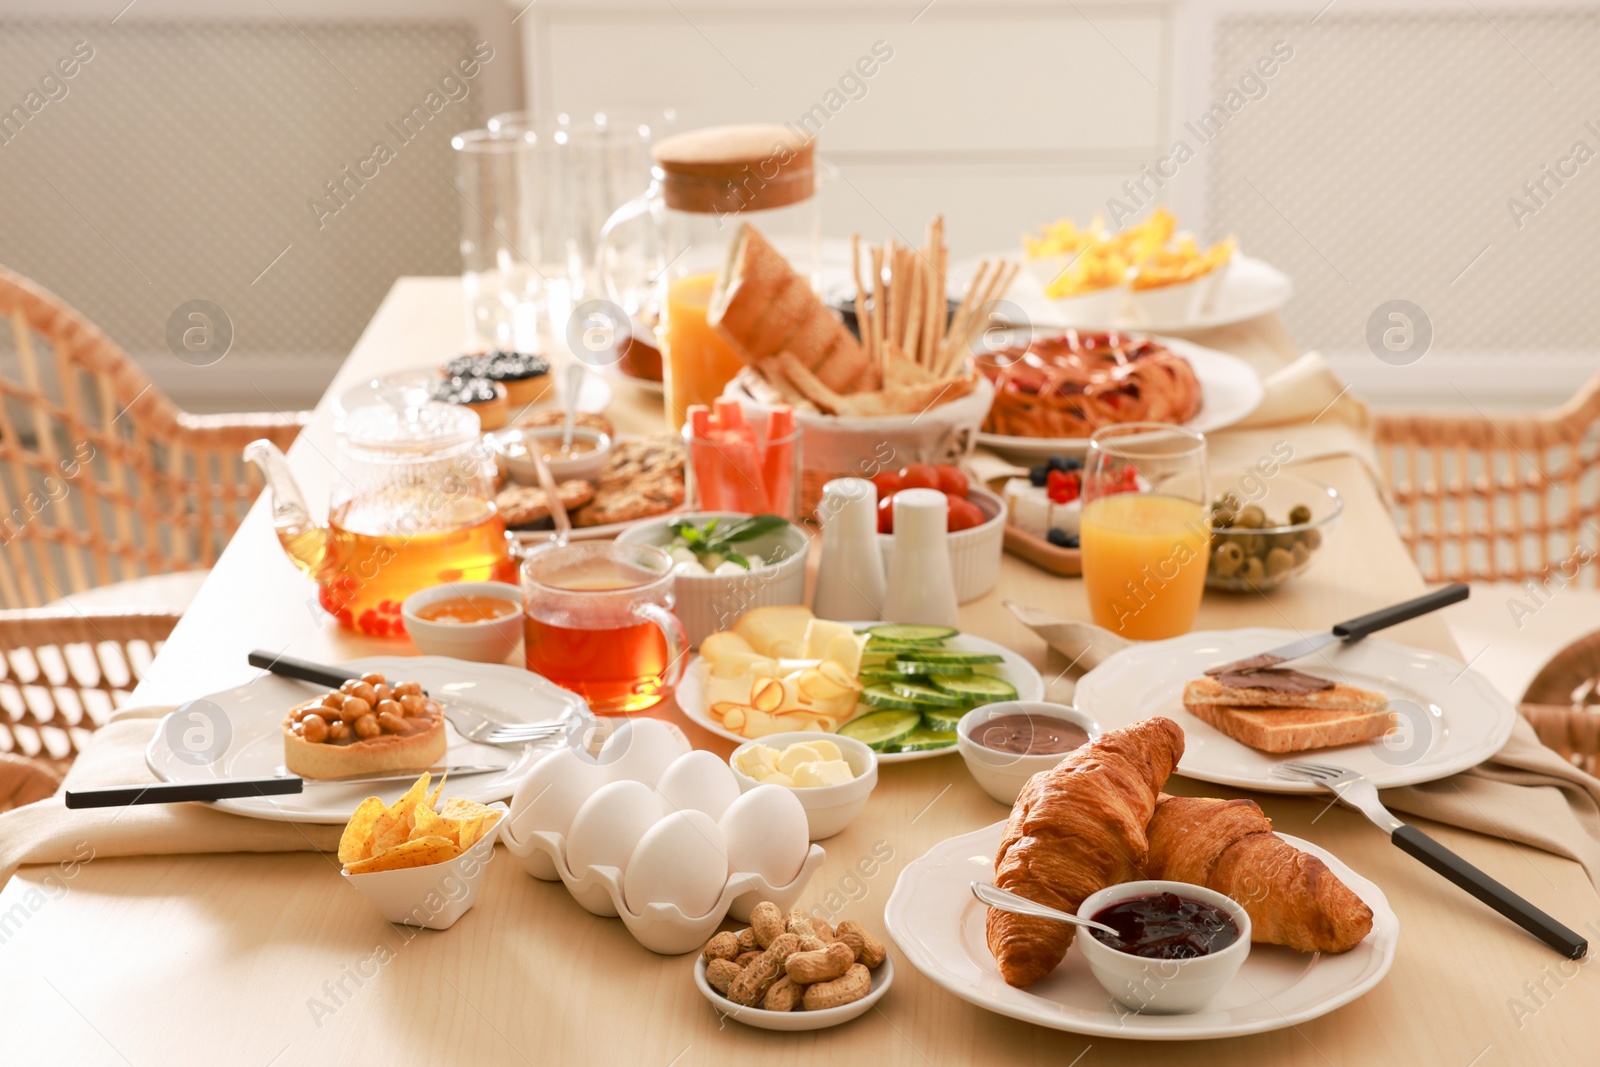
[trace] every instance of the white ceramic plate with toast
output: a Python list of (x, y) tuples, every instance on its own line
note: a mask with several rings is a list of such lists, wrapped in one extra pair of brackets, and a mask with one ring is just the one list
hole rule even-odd
[(1384, 737), (1365, 743), (1273, 755), (1239, 743), (1186, 711), (1181, 698), (1185, 685), (1205, 671), (1301, 638), (1304, 634), (1286, 629), (1250, 628), (1226, 631), (1200, 631), (1170, 640), (1136, 644), (1111, 656), (1079, 680), (1073, 702), (1109, 730), (1156, 715), (1168, 716), (1183, 727), (1187, 746), (1176, 772), (1195, 779), (1241, 788), (1280, 793), (1319, 793), (1319, 785), (1273, 778), (1273, 765), (1298, 760), (1335, 764), (1363, 775), (1381, 789), (1434, 780), (1471, 768), (1493, 756), (1509, 740), (1517, 712), (1486, 678), (1448, 656), (1375, 638), (1333, 646), (1287, 665), (1338, 682), (1387, 694), (1396, 723)]
[[(1010, 649), (991, 641), (964, 632), (945, 643), (950, 650), (998, 654), (1003, 658), (996, 673), (1010, 683), (1017, 691), (1019, 701), (1043, 700), (1045, 686), (1042, 677), (1025, 658)], [(705, 703), (703, 687), (707, 666), (702, 656), (695, 655), (688, 664), (676, 692), (678, 706), (690, 720), (717, 736), (742, 744), (760, 738), (752, 738), (733, 732), (711, 717)], [(878, 763), (885, 764), (907, 762), (955, 754), (958, 750), (954, 743), (942, 748), (913, 752), (878, 753)], [(876, 623), (858, 621), (847, 624), (859, 630)], [(862, 706), (857, 710), (862, 715), (878, 709)]]
[(942, 842), (903, 869), (885, 909), (885, 923), (890, 936), (911, 965), (949, 992), (987, 1010), (1045, 1027), (1096, 1036), (1159, 1041), (1210, 1039), (1271, 1031), (1316, 1018), (1354, 1000), (1378, 984), (1394, 962), (1400, 923), (1380, 889), (1328, 852), (1304, 840), (1280, 834), (1287, 843), (1321, 859), (1373, 911), (1373, 929), (1359, 945), (1343, 954), (1306, 954), (1281, 946), (1255, 944), (1233, 981), (1203, 1011), (1185, 1015), (1145, 1015), (1116, 1004), (1095, 979), (1076, 945), (1052, 974), (1023, 990), (1005, 984), (986, 944), (984, 926), (987, 907), (974, 898), (969, 885), (976, 879), (992, 879), (994, 860), (1006, 823), (1002, 821)]
[[(1155, 336), (1156, 341), (1189, 361), (1201, 388), (1201, 405), (1199, 413), (1182, 425), (1197, 432), (1208, 433), (1233, 425), (1253, 413), (1264, 397), (1264, 383), (1254, 369), (1236, 356), (1175, 338)], [(1007, 458), (1022, 461), (1042, 461), (1055, 454), (1084, 454), (1089, 438), (1054, 438), (1005, 435), (981, 432), (975, 436), (979, 445), (990, 449)], [(1035, 327), (1030, 333), (1038, 338), (1059, 331)], [(1010, 341), (996, 339), (995, 347), (1005, 347)], [(1025, 335), (1018, 334), (1017, 344), (1021, 344)]]
[[(498, 771), (450, 779), (448, 795), (485, 803), (508, 799), (530, 764), (594, 724), (594, 719), (582, 698), (518, 666), (474, 663), (438, 656), (388, 657), (356, 659), (343, 665), (353, 677), (374, 670), (394, 679), (418, 681), (431, 693), (482, 709), (486, 716), (509, 724), (566, 721), (569, 730), (548, 740), (517, 749), (478, 744), (465, 739), (447, 722), (447, 751), (440, 764), (504, 767)], [(164, 718), (146, 749), (147, 766), (166, 782), (205, 782), (230, 778), (262, 778), (286, 775), (281, 724), (290, 708), (323, 690), (311, 684), (265, 673), (249, 683), (187, 703)], [(313, 823), (344, 823), (363, 799), (374, 795), (391, 804), (411, 785), (410, 779), (377, 784), (322, 783), (306, 778), (302, 793), (229, 799), (214, 802), (219, 809), (256, 818)]]

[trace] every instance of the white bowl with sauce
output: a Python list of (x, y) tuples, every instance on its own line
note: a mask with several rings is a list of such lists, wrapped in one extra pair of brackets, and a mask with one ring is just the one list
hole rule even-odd
[(484, 663), (505, 663), (523, 636), (522, 592), (518, 586), (501, 582), (454, 582), (431, 587), (413, 594), (402, 603), (402, 614), (407, 633), (421, 653)]
[(1095, 720), (1072, 706), (1040, 701), (1003, 701), (977, 707), (961, 718), (957, 727), (957, 746), (971, 774), (985, 792), (1004, 805), (1013, 805), (1026, 782), (1037, 772), (1051, 769), (1083, 743), (1097, 739), (1103, 731)]
[(599, 479), (612, 450), (612, 438), (603, 432), (575, 425), (570, 448), (564, 452), (560, 448), (562, 429), (558, 426), (507, 428), (489, 435), (489, 445), (514, 481), (521, 485), (538, 486), (537, 473), (529, 452), (536, 449), (544, 456), (554, 479), (559, 482), (577, 479), (594, 482)]
[(1190, 936), (1207, 945), (1200, 954), (1178, 959), (1144, 955), (1113, 946), (1089, 929), (1080, 929), (1073, 940), (1099, 983), (1111, 997), (1131, 1011), (1146, 1014), (1190, 1014), (1201, 1010), (1231, 983), (1251, 950), (1252, 924), (1245, 907), (1228, 897), (1204, 887), (1166, 880), (1141, 880), (1110, 886), (1087, 897), (1076, 911), (1079, 916), (1104, 921), (1105, 910), (1171, 894), (1190, 910), (1200, 905), (1199, 914), (1191, 911), (1186, 919), (1178, 920), (1173, 911), (1165, 909), (1151, 918), (1162, 935), (1169, 936), (1181, 925), (1187, 926)]

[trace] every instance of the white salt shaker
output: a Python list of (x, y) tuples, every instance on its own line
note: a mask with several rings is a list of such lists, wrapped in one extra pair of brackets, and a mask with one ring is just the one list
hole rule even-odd
[(890, 622), (958, 627), (958, 607), (947, 542), (947, 498), (940, 491), (919, 488), (902, 490), (893, 496), (894, 523), (893, 546), (882, 616)]
[(841, 621), (872, 621), (880, 619), (885, 593), (885, 573), (877, 541), (877, 497), (874, 483), (860, 478), (841, 478), (826, 482), (818, 512), (822, 525), (822, 544), (812, 611), (820, 618)]

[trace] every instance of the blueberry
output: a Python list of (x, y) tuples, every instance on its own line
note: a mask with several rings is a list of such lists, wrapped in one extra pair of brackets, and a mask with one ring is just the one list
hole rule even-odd
[(1070, 549), (1078, 549), (1080, 546), (1080, 538), (1076, 535), (1067, 535), (1065, 546)]
[(1047, 486), (1049, 467), (1046, 463), (1030, 467), (1030, 482), (1033, 487), (1043, 487)]
[(1050, 470), (1062, 471), (1064, 472), (1073, 468), (1068, 466), (1068, 460), (1063, 456), (1059, 454), (1055, 454), (1048, 458), (1047, 468)]
[(1075, 457), (1065, 459), (1065, 465), (1063, 469), (1070, 472), (1083, 469), (1084, 464), (1082, 459)]
[(1047, 533), (1047, 539), (1049, 543), (1058, 547), (1075, 547), (1076, 538), (1071, 537), (1060, 527), (1051, 527)]

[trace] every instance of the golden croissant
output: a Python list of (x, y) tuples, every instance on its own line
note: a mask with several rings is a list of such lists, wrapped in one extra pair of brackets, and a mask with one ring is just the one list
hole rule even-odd
[(1372, 928), (1372, 912), (1358, 896), (1338, 879), (1323, 861), (1292, 846), (1271, 831), (1271, 823), (1256, 803), (1247, 799), (1192, 798), (1161, 795), (1148, 828), (1149, 850), (1143, 866), (1145, 878), (1166, 879), (1202, 886), (1224, 894), (1242, 905), (1251, 918), (1253, 941), (1283, 945), (1305, 952), (1345, 952), (1360, 943)]
[[(1055, 768), (1033, 775), (1016, 800), (996, 858), (995, 885), (1037, 902), (1071, 913), (1091, 894), (1110, 885), (1139, 878), (1147, 847), (1146, 830), (1159, 793), (1184, 750), (1183, 730), (1173, 721), (1159, 716), (1108, 733), (1063, 759)], [(1074, 926), (990, 909), (986, 921), (986, 941), (1007, 984), (1022, 988), (1047, 975), (1060, 963), (1072, 941)]]

